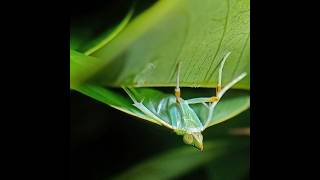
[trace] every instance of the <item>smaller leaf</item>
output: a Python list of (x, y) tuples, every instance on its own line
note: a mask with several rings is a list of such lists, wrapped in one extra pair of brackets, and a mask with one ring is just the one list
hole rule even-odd
[(230, 180), (236, 180), (243, 179), (249, 172), (250, 168), (250, 164), (249, 160), (250, 160), (249, 152), (250, 152), (248, 147), (235, 152), (234, 152), (227, 154), (215, 159), (207, 165), (207, 171), (209, 175), (209, 179)]
[(206, 147), (204, 151), (200, 152), (194, 149), (186, 147), (180, 147), (176, 149), (168, 151), (153, 158), (136, 165), (130, 169), (110, 179), (116, 180), (129, 179), (133, 180), (138, 179), (150, 179), (154, 180), (171, 179), (176, 178), (189, 172), (196, 168), (206, 164), (213, 160), (218, 158), (228, 153), (233, 152), (248, 146), (247, 140), (243, 141), (235, 141), (217, 140), (213, 142), (206, 142)]

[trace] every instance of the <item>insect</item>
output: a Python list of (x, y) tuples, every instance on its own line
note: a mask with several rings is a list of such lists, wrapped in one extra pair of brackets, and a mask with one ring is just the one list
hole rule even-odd
[[(146, 102), (144, 100), (138, 101), (135, 95), (137, 94), (133, 88), (122, 87), (129, 96), (134, 103), (132, 104), (140, 110), (143, 114), (156, 122), (161, 125), (173, 130), (177, 135), (182, 135), (185, 143), (193, 146), (202, 151), (203, 151), (203, 137), (201, 133), (203, 131), (207, 128), (209, 124), (212, 119), (214, 110), (216, 106), (226, 92), (228, 90), (248, 74), (244, 72), (242, 73), (222, 88), (222, 74), (224, 65), (226, 60), (230, 54), (229, 51), (224, 57), (219, 68), (218, 77), (218, 83), (216, 89), (216, 95), (209, 97), (203, 97), (188, 99), (186, 100), (181, 97), (181, 92), (179, 84), (180, 68), (180, 63), (178, 63), (177, 70), (175, 93), (173, 94), (166, 95), (160, 99), (155, 100)], [(206, 111), (202, 112), (197, 112), (193, 106), (197, 104), (205, 107)]]

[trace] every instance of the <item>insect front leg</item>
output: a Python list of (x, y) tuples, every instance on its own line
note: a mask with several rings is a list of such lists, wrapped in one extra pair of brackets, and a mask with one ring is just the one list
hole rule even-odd
[(221, 92), (222, 86), (222, 74), (224, 65), (226, 60), (231, 53), (232, 52), (228, 52), (224, 57), (219, 68), (218, 77), (218, 84), (216, 90), (216, 94), (219, 94)]
[[(245, 72), (242, 73), (230, 82), (227, 84), (222, 88), (221, 84), (222, 78), (222, 72), (224, 64), (227, 58), (230, 54), (230, 51), (224, 58), (219, 69), (219, 76), (218, 83), (217, 87), (216, 94), (218, 98), (218, 99), (222, 98), (222, 97), (226, 92), (228, 90), (233, 86), (247, 75), (247, 73)], [(213, 114), (214, 109), (218, 102), (214, 102), (209, 105), (209, 110), (208, 117), (206, 122), (205, 127), (208, 127), (210, 121), (212, 120)]]
[[(126, 87), (122, 87), (124, 90), (129, 96), (134, 103), (133, 104), (134, 106), (140, 110), (143, 114), (149, 118), (150, 118), (149, 120), (157, 124), (162, 125), (168, 128), (173, 129), (175, 129), (172, 126), (161, 119), (146, 107), (142, 102), (143, 100), (140, 102), (136, 99), (134, 95), (134, 94), (130, 91), (134, 89), (131, 89)], [(162, 107), (158, 107), (158, 111), (160, 111), (160, 108)]]
[(180, 103), (181, 93), (179, 85), (180, 68), (180, 63), (179, 61), (177, 68), (177, 72), (176, 85), (175, 92), (176, 102), (179, 103)]
[(204, 97), (202, 98), (196, 98), (185, 100), (188, 104), (193, 104), (206, 103), (211, 102), (211, 98), (213, 97)]
[(219, 93), (221, 92), (222, 88), (222, 73), (225, 62), (228, 57), (231, 53), (232, 52), (228, 52), (224, 57), (221, 63), (218, 74), (218, 83), (216, 89), (216, 96), (212, 96), (210, 100), (211, 102), (215, 102), (219, 101)]
[(141, 103), (135, 102), (133, 105), (143, 112), (144, 114), (148, 116), (154, 120), (155, 120), (161, 124), (162, 125), (168, 128), (173, 129), (173, 127), (169, 124), (164, 121), (158, 117), (152, 112)]

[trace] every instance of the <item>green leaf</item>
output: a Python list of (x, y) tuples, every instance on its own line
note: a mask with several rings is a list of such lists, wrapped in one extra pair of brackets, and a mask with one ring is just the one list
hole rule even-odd
[(192, 148), (184, 147), (180, 147), (176, 149), (166, 152), (155, 157), (140, 163), (136, 165), (124, 172), (110, 179), (116, 180), (129, 179), (141, 179), (143, 176), (143, 179), (158, 180), (171, 179), (176, 178), (184, 174), (189, 172), (194, 169), (204, 165), (217, 158), (228, 153), (236, 151), (244, 147), (247, 147), (248, 145), (247, 141), (240, 140), (234, 141), (227, 141), (217, 140), (213, 142), (206, 142), (206, 147), (204, 151), (200, 152)]
[(181, 147), (159, 154), (155, 157), (144, 161), (136, 165), (111, 179), (117, 180), (124, 179), (141, 179), (142, 176), (145, 179), (155, 180), (168, 179), (176, 178), (204, 165), (207, 166), (208, 163), (215, 160), (219, 160), (219, 157), (230, 154), (232, 152), (236, 152), (248, 146), (248, 140), (240, 140), (235, 141), (231, 140), (228, 141), (224, 140), (214, 140), (206, 143), (206, 147), (204, 151), (200, 152), (192, 148), (185, 147)]
[[(249, 0), (205, 0), (201, 1), (195, 0), (163, 0), (158, 2), (150, 8), (132, 20), (120, 34), (116, 37), (106, 46), (102, 47), (90, 55), (103, 59), (105, 63), (91, 80), (96, 83), (102, 86), (112, 86), (119, 87), (124, 85), (134, 87), (155, 87), (164, 86), (166, 87), (175, 85), (175, 70), (178, 62), (182, 61), (181, 72), (181, 86), (195, 87), (215, 87), (217, 83), (217, 70), (220, 62), (227, 52), (232, 52), (228, 60), (227, 60), (223, 75), (223, 81), (227, 82), (243, 72), (250, 73), (249, 65), (250, 55), (249, 14), (250, 16)], [(237, 84), (234, 88), (249, 89), (250, 79), (248, 75), (244, 80)]]

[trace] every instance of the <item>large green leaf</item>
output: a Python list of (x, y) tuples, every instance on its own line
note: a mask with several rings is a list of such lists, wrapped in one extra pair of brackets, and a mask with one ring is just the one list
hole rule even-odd
[[(249, 16), (250, 12), (249, 7), (249, 0), (205, 0), (201, 1), (195, 0), (163, 0), (158, 2), (150, 8), (132, 20), (123, 31), (108, 44), (94, 52), (90, 55), (103, 59), (105, 63), (91, 80), (96, 83), (105, 86), (114, 86), (118, 87), (124, 85), (137, 87), (146, 86), (150, 87), (155, 86), (175, 86), (175, 70), (178, 62), (182, 61), (181, 74), (181, 86), (198, 87), (214, 87), (217, 83), (217, 70), (222, 58), (228, 51), (232, 52), (228, 60), (227, 60), (223, 75), (223, 81), (228, 82), (242, 72), (250, 72), (249, 64), (250, 54)], [(234, 88), (249, 89), (250, 79), (248, 75), (244, 80), (237, 84)]]

